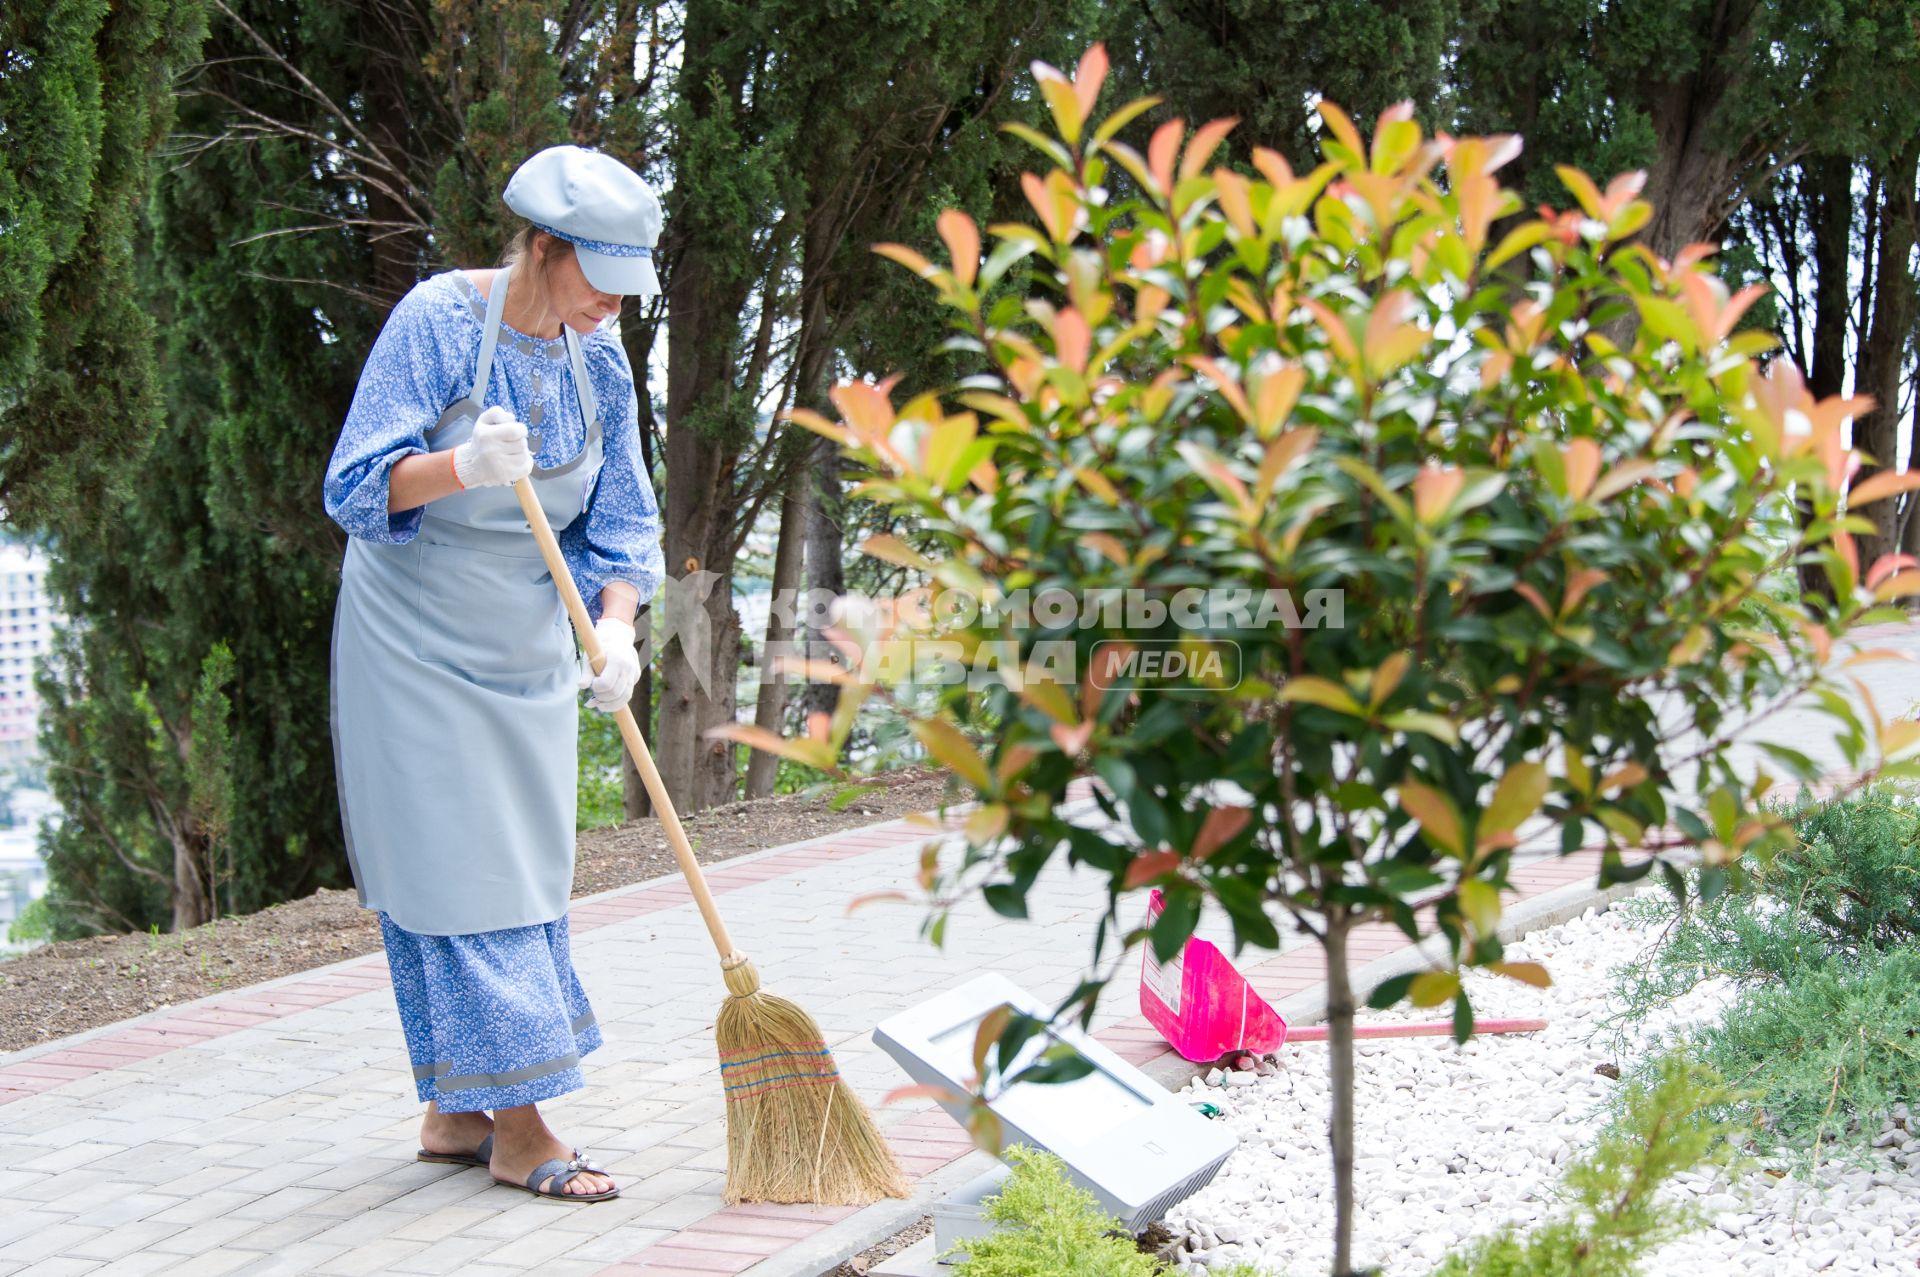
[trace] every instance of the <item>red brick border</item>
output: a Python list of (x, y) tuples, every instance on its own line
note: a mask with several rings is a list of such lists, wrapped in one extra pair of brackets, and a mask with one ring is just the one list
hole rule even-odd
[[(360, 994), (391, 986), (385, 959), (375, 956), (267, 988), (245, 987), (58, 1050), (21, 1061), (0, 1064), (0, 1106), (76, 1080)], [(938, 831), (901, 819), (812, 840), (743, 865), (721, 864), (705, 874), (716, 897), (780, 876), (878, 851), (911, 846), (938, 835)], [(569, 910), (571, 931), (580, 933), (692, 902), (685, 879), (673, 876), (576, 903)]]

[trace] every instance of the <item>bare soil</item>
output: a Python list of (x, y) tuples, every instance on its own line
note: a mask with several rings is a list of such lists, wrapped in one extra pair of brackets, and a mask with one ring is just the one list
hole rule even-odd
[(893, 1236), (850, 1257), (823, 1277), (867, 1277), (872, 1269), (883, 1266), (883, 1261), (892, 1258), (919, 1241), (933, 1231), (931, 1217), (923, 1217)]
[[(0, 1051), (12, 1051), (168, 1006), (377, 951), (381, 946), (376, 916), (359, 907), (353, 890), (324, 890), (253, 914), (221, 919), (184, 932), (161, 935), (107, 935), (51, 944), (0, 963)], [(935, 809), (950, 799), (946, 774), (922, 768), (886, 774), (877, 788), (836, 811), (827, 797), (790, 795), (734, 804), (682, 817), (697, 859), (704, 865), (824, 834)], [(577, 840), (575, 899), (678, 872), (657, 819), (644, 819), (582, 833)]]

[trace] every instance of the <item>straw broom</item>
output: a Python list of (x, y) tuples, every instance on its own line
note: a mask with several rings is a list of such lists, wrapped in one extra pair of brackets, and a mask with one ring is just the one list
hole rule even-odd
[[(909, 1196), (905, 1177), (862, 1101), (841, 1076), (816, 1022), (798, 1005), (763, 991), (754, 964), (734, 947), (630, 707), (621, 707), (614, 717), (718, 952), (728, 995), (716, 1019), (716, 1036), (726, 1102), (728, 1166), (724, 1195), (729, 1205), (747, 1201), (865, 1205), (881, 1198)], [(592, 669), (598, 674), (605, 660), (584, 604), (529, 479), (513, 485)]]

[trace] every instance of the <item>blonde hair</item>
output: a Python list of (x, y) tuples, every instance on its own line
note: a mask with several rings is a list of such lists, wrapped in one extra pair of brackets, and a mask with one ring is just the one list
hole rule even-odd
[[(510, 239), (501, 256), (499, 266), (517, 268), (523, 263), (533, 263), (538, 267), (521, 273), (520, 280), (532, 289), (528, 298), (536, 313), (545, 313), (550, 296), (549, 274), (557, 263), (574, 255), (574, 244), (528, 224), (522, 225)], [(536, 243), (544, 243), (541, 252), (535, 253)]]

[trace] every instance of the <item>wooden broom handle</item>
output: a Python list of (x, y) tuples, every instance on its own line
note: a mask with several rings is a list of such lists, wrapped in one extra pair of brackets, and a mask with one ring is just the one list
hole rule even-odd
[[(672, 850), (724, 964), (743, 960), (731, 941), (703, 874), (629, 705), (620, 707), (614, 714), (620, 733), (649, 794)], [(551, 573), (580, 642), (596, 675), (606, 660), (578, 588), (569, 571), (551, 526), (528, 478), (514, 482), (515, 494)]]

